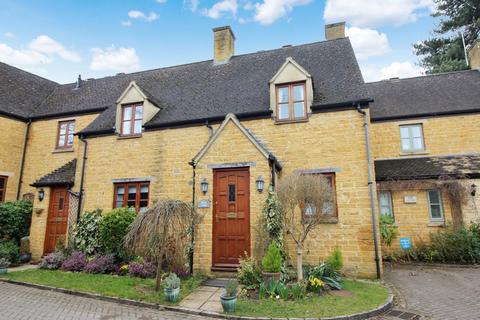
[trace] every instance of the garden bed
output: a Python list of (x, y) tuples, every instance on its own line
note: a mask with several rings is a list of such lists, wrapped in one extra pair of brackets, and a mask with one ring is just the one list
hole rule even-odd
[(272, 298), (266, 299), (250, 299), (242, 298), (238, 300), (235, 315), (288, 318), (310, 318), (329, 317), (355, 314), (372, 310), (377, 308), (386, 303), (389, 296), (389, 292), (387, 288), (380, 284), (376, 283), (369, 283), (361, 281), (343, 280), (343, 289), (351, 294), (340, 295), (333, 293), (336, 291), (327, 292), (321, 295), (310, 296), (300, 300), (293, 300), (285, 301), (281, 299)]
[[(165, 301), (163, 291), (154, 292), (155, 279), (145, 279), (125, 276), (121, 276), (100, 274), (90, 274), (36, 269), (14, 272), (1, 276), (3, 278), (17, 281), (43, 285), (71, 290), (98, 294), (103, 296), (116, 297), (158, 304), (171, 305), (172, 303)], [(179, 301), (199, 287), (205, 278), (201, 276), (194, 276), (181, 279), (181, 288)]]

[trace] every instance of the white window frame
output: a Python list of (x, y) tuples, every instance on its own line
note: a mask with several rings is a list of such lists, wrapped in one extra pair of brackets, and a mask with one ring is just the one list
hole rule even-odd
[[(429, 215), (430, 221), (435, 222), (444, 222), (444, 209), (443, 204), (442, 195), (440, 191), (436, 189), (430, 189), (432, 190), (427, 190), (427, 196)], [(440, 209), (441, 217), (433, 217), (432, 215), (432, 211), (431, 209), (432, 205), (439, 205)], [(430, 197), (430, 192), (436, 192), (438, 195), (439, 203), (432, 203)]]
[[(423, 126), (420, 122), (416, 124), (409, 124), (401, 125), (399, 126), (400, 132), (400, 142), (401, 150), (404, 152), (418, 152), (425, 151), (425, 143), (424, 139)], [(412, 128), (417, 127), (421, 128), (420, 129), (420, 133), (421, 143), (422, 144), (421, 148), (415, 149), (414, 146), (414, 139), (412, 129)], [(404, 139), (408, 139), (409, 140), (409, 144), (411, 148), (407, 149), (404, 149), (403, 141)], [(402, 128), (407, 128), (408, 130), (408, 137), (402, 137)]]
[(378, 195), (378, 201), (379, 211), (381, 215), (385, 214), (382, 212), (382, 206), (380, 202), (380, 195), (383, 194), (388, 194), (389, 208), (390, 213), (385, 215), (387, 215), (393, 218), (394, 218), (394, 214), (392, 197), (392, 193), (389, 191), (380, 191)]

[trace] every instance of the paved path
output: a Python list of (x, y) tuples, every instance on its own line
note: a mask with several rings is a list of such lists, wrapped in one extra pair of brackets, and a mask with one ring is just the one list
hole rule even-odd
[(43, 290), (0, 282), (0, 320), (62, 320), (66, 319), (71, 320), (88, 320), (92, 319), (101, 320), (133, 319), (144, 320), (176, 319), (183, 320), (201, 320), (209, 318), (180, 313), (176, 313), (165, 311), (161, 311), (124, 305), (50, 291)]
[(427, 267), (403, 266), (398, 266), (394, 267), (387, 267), (385, 271), (385, 280), (395, 287), (395, 294), (397, 294), (399, 307), (427, 316), (433, 319), (439, 319), (443, 320), (452, 319), (480, 319), (480, 269), (467, 268)]
[(197, 290), (186, 297), (181, 301), (179, 305), (183, 307), (194, 309), (200, 309), (200, 310), (216, 312), (221, 313), (223, 310), (222, 306), (220, 302), (220, 297), (224, 290), (223, 288), (204, 286), (200, 286)]

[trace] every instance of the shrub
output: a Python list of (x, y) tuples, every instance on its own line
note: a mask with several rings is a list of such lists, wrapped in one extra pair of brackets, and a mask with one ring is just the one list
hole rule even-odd
[(6, 268), (10, 265), (10, 261), (8, 259), (4, 258), (0, 258), (0, 268)]
[(98, 256), (94, 258), (90, 261), (87, 264), (84, 269), (84, 271), (88, 273), (99, 274), (107, 273), (111, 272), (115, 270), (114, 257), (111, 255), (107, 255), (103, 256)]
[(44, 269), (55, 270), (60, 268), (65, 260), (66, 260), (66, 255), (62, 252), (56, 252), (48, 254), (44, 257), (43, 258), (39, 266), (40, 268)]
[(225, 293), (226, 297), (233, 297), (237, 295), (238, 287), (238, 281), (236, 280), (230, 279), (225, 286)]
[(311, 277), (320, 279), (323, 282), (331, 289), (341, 290), (342, 288), (341, 283), (342, 279), (338, 272), (333, 269), (329, 264), (322, 263), (317, 266), (304, 266), (304, 271), (305, 275), (309, 280)]
[(99, 223), (102, 218), (101, 214), (101, 210), (97, 210), (86, 212), (82, 215), (74, 228), (73, 235), (73, 245), (75, 249), (84, 253), (88, 255), (93, 255), (98, 251), (100, 247), (98, 235)]
[(398, 227), (394, 224), (394, 220), (392, 216), (382, 214), (381, 216), (380, 214), (380, 232), (381, 238), (383, 243), (390, 247), (393, 241), (398, 235)]
[(339, 271), (343, 268), (343, 256), (341, 250), (337, 247), (331, 254), (327, 259), (327, 263), (329, 266), (329, 267), (338, 272)]
[(129, 229), (129, 227), (136, 218), (136, 214), (134, 210), (127, 208), (118, 208), (120, 209), (115, 209), (107, 213), (99, 223), (99, 241), (103, 252), (107, 254), (112, 254), (121, 259), (126, 259), (127, 255), (123, 245), (123, 240)]
[(0, 258), (2, 258), (7, 259), (11, 263), (15, 264), (18, 260), (19, 254), (19, 248), (16, 243), (16, 242), (12, 240), (6, 241), (8, 240), (0, 240)]
[(149, 278), (154, 278), (156, 274), (156, 267), (153, 263), (147, 262), (142, 263), (136, 262), (130, 262), (128, 266), (128, 275), (132, 277)]
[(261, 271), (256, 261), (253, 257), (247, 257), (244, 259), (240, 259), (240, 266), (237, 271), (237, 278), (240, 284), (241, 284), (247, 289), (252, 289), (257, 288), (260, 283), (262, 279)]
[(412, 249), (405, 253), (403, 259), (425, 262), (454, 263), (458, 263), (471, 264), (480, 263), (480, 242), (479, 225), (473, 224), (469, 227), (460, 227), (456, 228), (449, 226), (443, 230), (431, 234), (431, 244), (426, 244), (422, 243), (418, 244)]
[(277, 245), (276, 245), (274, 241), (272, 241), (269, 246), (266, 254), (262, 261), (262, 265), (263, 269), (265, 272), (276, 273), (281, 271), (282, 265), (282, 259), (281, 252)]
[(71, 256), (64, 261), (62, 265), (62, 269), (66, 271), (74, 271), (78, 272), (83, 271), (87, 263), (87, 260), (85, 254), (81, 252), (74, 252)]
[(31, 221), (32, 207), (32, 203), (28, 201), (16, 201), (12, 202), (0, 203), (0, 239), (14, 239), (18, 244), (21, 238), (28, 235)]
[(165, 288), (172, 290), (172, 289), (176, 289), (180, 287), (180, 280), (178, 276), (175, 273), (171, 272), (173, 273), (169, 273), (169, 274), (165, 280)]

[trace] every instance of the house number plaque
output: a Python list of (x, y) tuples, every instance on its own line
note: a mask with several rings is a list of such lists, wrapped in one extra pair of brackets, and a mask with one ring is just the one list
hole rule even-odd
[(226, 218), (233, 219), (237, 217), (237, 213), (235, 212), (227, 212), (226, 216), (228, 217)]
[(198, 203), (198, 208), (209, 208), (210, 206), (210, 201), (208, 200), (200, 200)]

